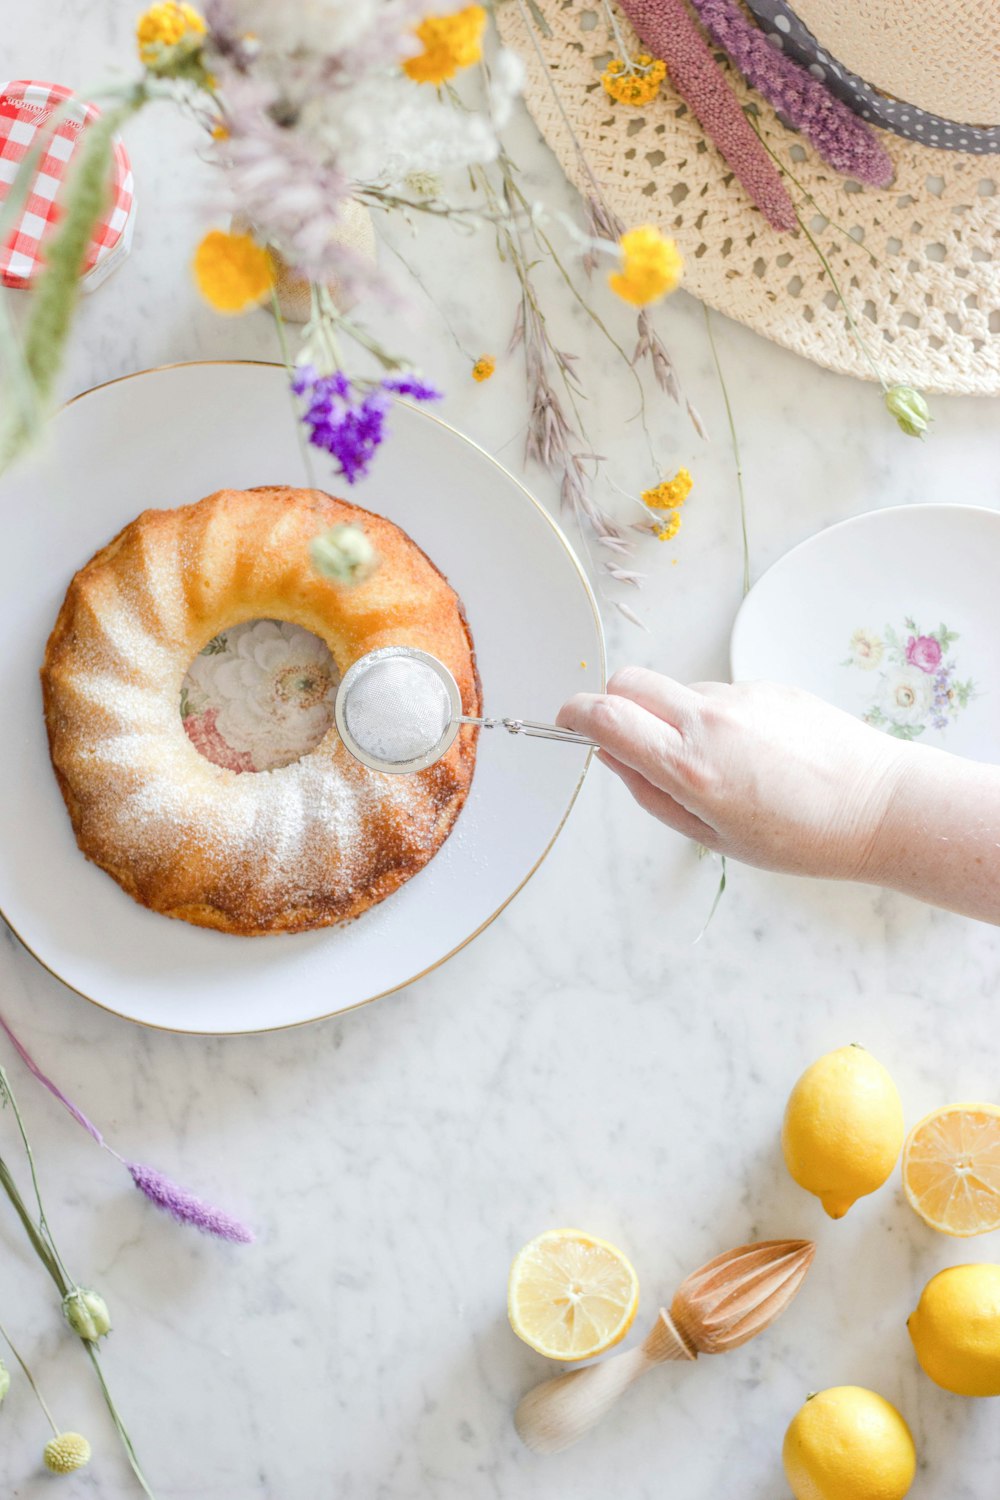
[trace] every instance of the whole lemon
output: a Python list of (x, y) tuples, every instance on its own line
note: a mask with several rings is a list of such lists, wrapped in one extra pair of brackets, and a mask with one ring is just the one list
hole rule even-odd
[(796, 1500), (902, 1500), (912, 1485), (916, 1469), (916, 1455), (909, 1428), (899, 1412), (880, 1395), (855, 1385), (830, 1388), (810, 1397), (795, 1416), (785, 1434), (782, 1456), (785, 1473)]
[(928, 1282), (907, 1324), (919, 1362), (927, 1375), (941, 1387), (959, 1395), (979, 1397), (1000, 1396), (1000, 1264), (964, 1264), (942, 1270)]
[(872, 1193), (887, 1180), (899, 1156), (904, 1136), (903, 1110), (898, 1092), (887, 1070), (861, 1046), (850, 1045), (824, 1055), (809, 1067), (798, 1080), (787, 1102), (782, 1131), (782, 1148), (789, 1172), (798, 1184), (818, 1196), (827, 1214), (834, 1219), (842, 1217), (859, 1197)]

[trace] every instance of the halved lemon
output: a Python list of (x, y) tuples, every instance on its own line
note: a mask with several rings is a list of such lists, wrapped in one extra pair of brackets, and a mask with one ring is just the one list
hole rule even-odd
[(943, 1107), (929, 1114), (914, 1127), (904, 1145), (902, 1164), (903, 1188), (912, 1207), (928, 1225), (950, 1235), (965, 1238), (1000, 1228), (1000, 1107), (987, 1103), (966, 1103)]
[(636, 1272), (625, 1255), (610, 1243), (572, 1228), (547, 1231), (524, 1246), (512, 1263), (508, 1289), (508, 1316), (515, 1334), (539, 1352), (555, 1360), (576, 1361), (596, 1356), (619, 1342), (629, 1330), (637, 1311), (639, 1286)]

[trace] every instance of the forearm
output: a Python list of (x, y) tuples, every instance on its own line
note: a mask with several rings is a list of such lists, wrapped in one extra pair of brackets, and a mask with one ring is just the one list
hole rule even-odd
[(924, 746), (910, 745), (904, 766), (872, 846), (864, 876), (869, 880), (978, 919), (1000, 924), (1000, 767), (967, 760)]

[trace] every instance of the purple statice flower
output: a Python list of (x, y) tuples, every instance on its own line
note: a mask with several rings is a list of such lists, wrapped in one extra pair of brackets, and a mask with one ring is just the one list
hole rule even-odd
[(394, 394), (402, 396), (408, 396), (415, 401), (428, 401), (440, 399), (441, 393), (412, 373), (397, 377), (389, 377), (382, 380), (381, 384), (382, 388)]
[(798, 63), (771, 45), (761, 30), (743, 14), (736, 0), (692, 0), (692, 4), (714, 40), (722, 47), (742, 74), (788, 121), (811, 141), (818, 153), (840, 173), (876, 187), (889, 186), (895, 175), (893, 161), (877, 137), (848, 106), (831, 94), (825, 85)]
[(190, 1224), (202, 1231), (233, 1242), (246, 1244), (254, 1242), (254, 1233), (238, 1220), (183, 1189), (157, 1170), (139, 1163), (124, 1161), (137, 1188), (154, 1204), (168, 1213), (178, 1222)]
[(236, 1243), (252, 1243), (255, 1237), (252, 1231), (238, 1220), (189, 1193), (153, 1168), (126, 1160), (108, 1143), (99, 1129), (39, 1066), (1, 1014), (0, 1026), (24, 1064), (32, 1074), (66, 1109), (102, 1148), (127, 1168), (136, 1187), (157, 1206), (168, 1212), (178, 1221), (189, 1223), (206, 1232)]
[(385, 377), (376, 383), (353, 383), (341, 369), (322, 377), (311, 364), (296, 368), (292, 378), (292, 391), (306, 402), (301, 420), (309, 430), (309, 442), (330, 454), (335, 460), (340, 473), (351, 485), (366, 474), (376, 451), (384, 438), (392, 396), (404, 396), (423, 402), (440, 399), (440, 392), (413, 374)]

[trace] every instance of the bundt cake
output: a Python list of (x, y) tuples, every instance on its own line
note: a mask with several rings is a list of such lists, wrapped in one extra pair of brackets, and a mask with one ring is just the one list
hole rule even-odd
[[(461, 602), (442, 574), (400, 527), (317, 490), (264, 487), (243, 492), (224, 490), (177, 510), (145, 511), (87, 563), (71, 582), (47, 647), (41, 678), (52, 762), (82, 851), (139, 902), (167, 916), (241, 935), (300, 931), (354, 918), (388, 896), (426, 865), (444, 843), (467, 797), (474, 769), (477, 731), (465, 727), (440, 763), (411, 776), (380, 775), (355, 762), (332, 728), (312, 752), (276, 770), (240, 773), (211, 763), (191, 743), (180, 720), (180, 686), (192, 658), (221, 630), (257, 617), (292, 621), (325, 640), (341, 676), (358, 656), (391, 643), (427, 649), (449, 667), (459, 687), (465, 714), (481, 712), (474, 649)], [(369, 578), (348, 588), (326, 580), (311, 566), (310, 547), (317, 536), (341, 521), (363, 526), (381, 561)]]

